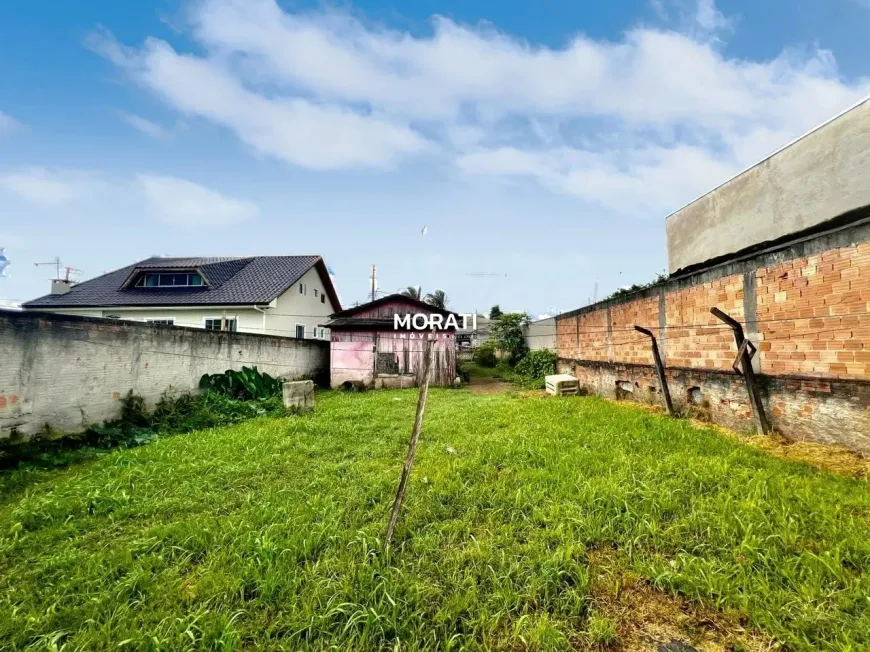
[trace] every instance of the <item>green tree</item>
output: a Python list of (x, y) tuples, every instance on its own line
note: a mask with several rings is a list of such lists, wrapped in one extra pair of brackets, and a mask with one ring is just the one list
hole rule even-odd
[(441, 309), (447, 309), (448, 301), (447, 295), (444, 291), (439, 289), (432, 293), (426, 294), (424, 301), (434, 307)]
[(513, 365), (524, 356), (528, 350), (524, 335), (524, 328), (529, 322), (529, 316), (525, 313), (502, 313), (497, 319), (492, 320), (491, 331), (491, 338), (495, 341), (497, 348), (509, 355), (509, 360)]
[(498, 304), (496, 304), (491, 307), (489, 314), (489, 319), (493, 320), (499, 318), (503, 314)]
[(421, 300), (421, 286), (409, 286), (404, 290), (403, 290), (398, 294), (417, 300)]

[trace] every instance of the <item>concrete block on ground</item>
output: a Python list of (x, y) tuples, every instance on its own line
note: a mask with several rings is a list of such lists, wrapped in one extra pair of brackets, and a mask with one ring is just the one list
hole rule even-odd
[(310, 380), (302, 381), (289, 381), (283, 383), (283, 401), (285, 408), (296, 408), (306, 410), (313, 409), (315, 404), (314, 391), (314, 383)]
[(568, 374), (546, 375), (545, 382), (546, 393), (558, 396), (567, 395), (575, 395), (579, 393), (579, 383), (576, 378)]

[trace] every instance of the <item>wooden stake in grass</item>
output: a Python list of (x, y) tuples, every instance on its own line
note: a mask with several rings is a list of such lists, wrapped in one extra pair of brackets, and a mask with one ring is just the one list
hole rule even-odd
[(419, 395), (415, 419), (406, 458), (394, 502), (385, 540), (386, 546), (389, 547), (395, 526), (399, 515), (416, 450), (421, 430), (429, 383), (429, 375), (432, 353), (432, 341), (428, 336), (425, 341), (424, 356)]

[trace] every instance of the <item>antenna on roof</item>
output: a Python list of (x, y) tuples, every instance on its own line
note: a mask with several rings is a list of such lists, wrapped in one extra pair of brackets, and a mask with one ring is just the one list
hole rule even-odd
[(55, 266), (56, 272), (54, 278), (55, 280), (60, 279), (61, 274), (62, 262), (59, 256), (55, 256), (52, 261), (44, 262), (37, 262), (33, 264), (38, 267), (50, 265)]

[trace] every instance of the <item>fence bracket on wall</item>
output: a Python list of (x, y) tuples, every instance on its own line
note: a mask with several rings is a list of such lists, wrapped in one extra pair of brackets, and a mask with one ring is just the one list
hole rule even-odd
[(634, 329), (650, 338), (653, 356), (657, 373), (662, 391), (666, 409), (668, 414), (674, 416), (674, 411), (663, 363), (659, 351), (656, 338), (650, 330), (635, 325)]
[(758, 389), (754, 370), (752, 366), (752, 359), (756, 352), (756, 347), (745, 337), (742, 325), (737, 321), (716, 307), (712, 307), (710, 311), (713, 315), (728, 325), (733, 330), (737, 349), (737, 355), (732, 366), (737, 373), (742, 375), (746, 385), (757, 430), (766, 435), (771, 431), (767, 419)]

